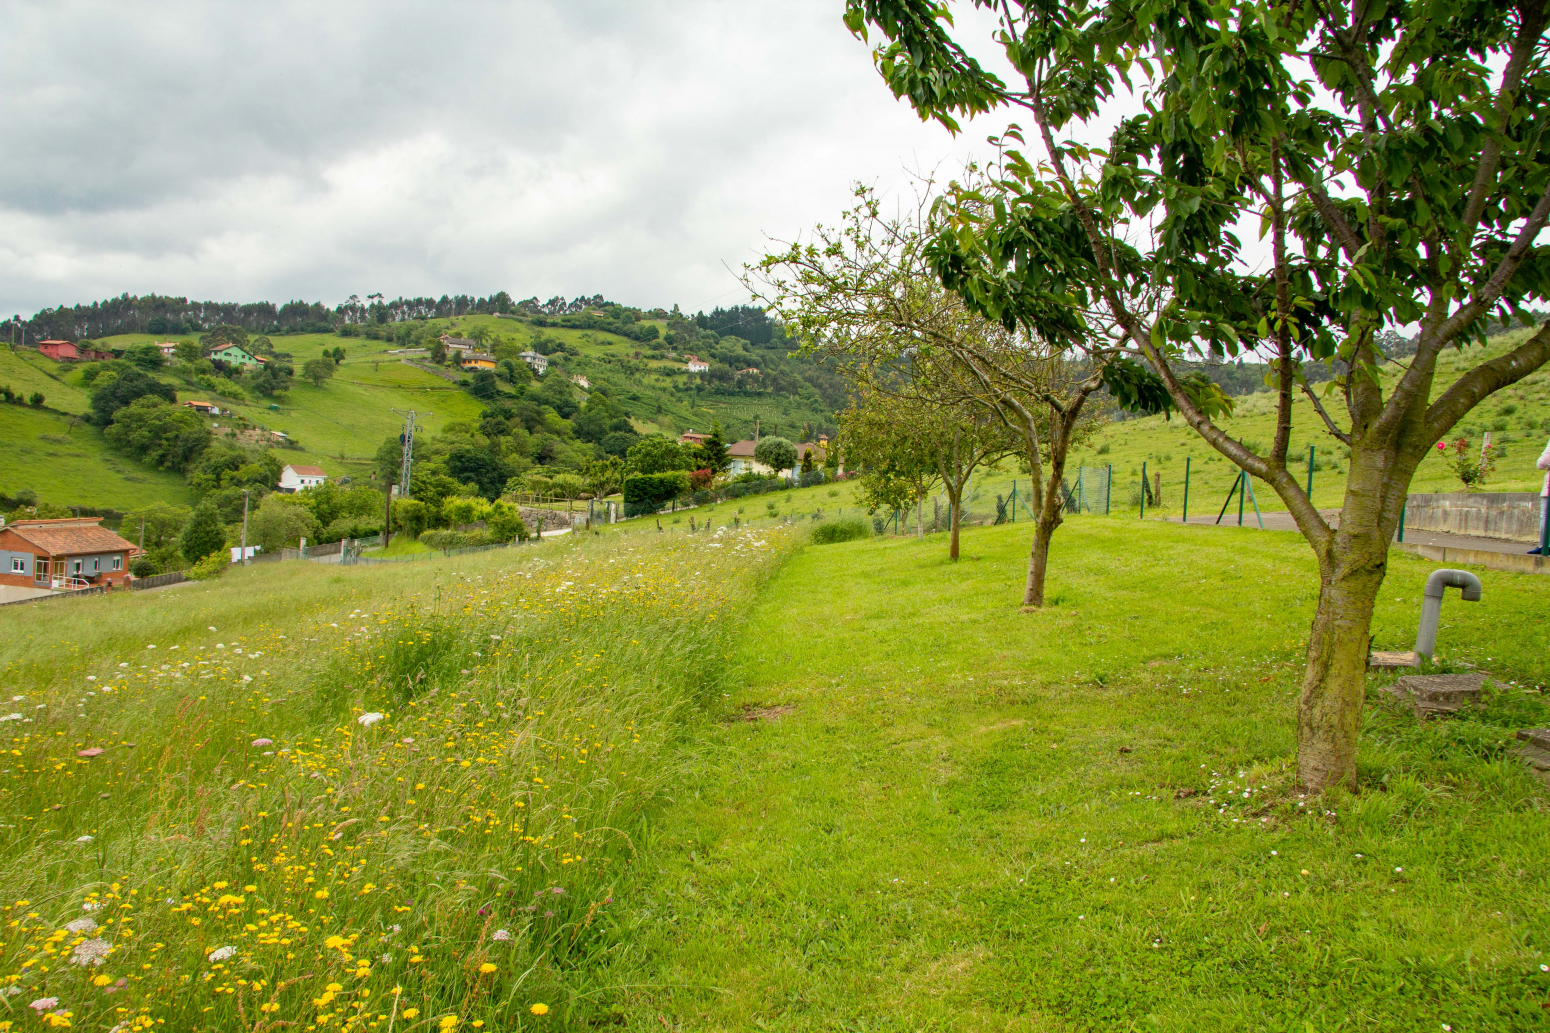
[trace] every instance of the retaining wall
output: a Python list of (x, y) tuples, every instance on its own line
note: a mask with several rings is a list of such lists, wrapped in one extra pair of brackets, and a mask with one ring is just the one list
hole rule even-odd
[(1480, 492), (1412, 494), (1408, 496), (1405, 519), (1406, 529), (1441, 532), (1518, 541), (1537, 545), (1539, 540), (1541, 499), (1536, 492)]

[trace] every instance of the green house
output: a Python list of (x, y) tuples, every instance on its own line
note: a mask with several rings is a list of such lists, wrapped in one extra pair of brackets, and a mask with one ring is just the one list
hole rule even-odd
[(207, 357), (213, 360), (220, 360), (232, 365), (247, 367), (254, 367), (260, 364), (259, 360), (238, 345), (227, 345), (207, 352)]

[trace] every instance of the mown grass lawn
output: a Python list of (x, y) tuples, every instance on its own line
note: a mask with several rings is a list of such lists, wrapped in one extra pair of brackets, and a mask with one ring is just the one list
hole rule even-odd
[[(1479, 665), (1516, 684), (1469, 720), (1418, 724), (1371, 693), (1358, 794), (1305, 799), (1293, 784), (1295, 695), (1317, 578), (1307, 549), (1295, 535), (1077, 518), (1061, 531), (1054, 552), (1051, 607), (1037, 614), (1018, 611), (1027, 528), (966, 531), (963, 562), (949, 566), (940, 539), (864, 541), (805, 549), (766, 588), (741, 639), (721, 720), (708, 726), (691, 781), (655, 826), (640, 886), (621, 893), (612, 961), (586, 1014), (643, 1029), (918, 1030), (1531, 1030), (1550, 1026), (1550, 790), (1509, 753), (1511, 729), (1547, 722), (1543, 685), (1550, 676), (1550, 579), (1485, 571), (1481, 604), (1446, 603), (1439, 657)], [(1395, 552), (1374, 629), (1379, 647), (1408, 643), (1428, 565)]]

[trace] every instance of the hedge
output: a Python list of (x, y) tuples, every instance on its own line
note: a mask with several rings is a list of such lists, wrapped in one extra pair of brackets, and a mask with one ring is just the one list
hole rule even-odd
[(643, 475), (628, 478), (624, 481), (622, 489), (623, 501), (626, 505), (650, 502), (659, 504), (687, 492), (689, 488), (688, 473), (681, 471), (669, 471), (664, 473)]

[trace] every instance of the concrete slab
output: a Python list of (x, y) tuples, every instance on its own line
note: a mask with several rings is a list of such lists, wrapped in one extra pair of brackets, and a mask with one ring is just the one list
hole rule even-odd
[(49, 589), (41, 589), (17, 586), (0, 585), (0, 606), (9, 603), (27, 601), (57, 594)]
[(1456, 713), (1466, 706), (1478, 702), (1489, 676), (1477, 672), (1464, 674), (1408, 675), (1400, 678), (1387, 691), (1398, 700), (1408, 706), (1422, 719)]

